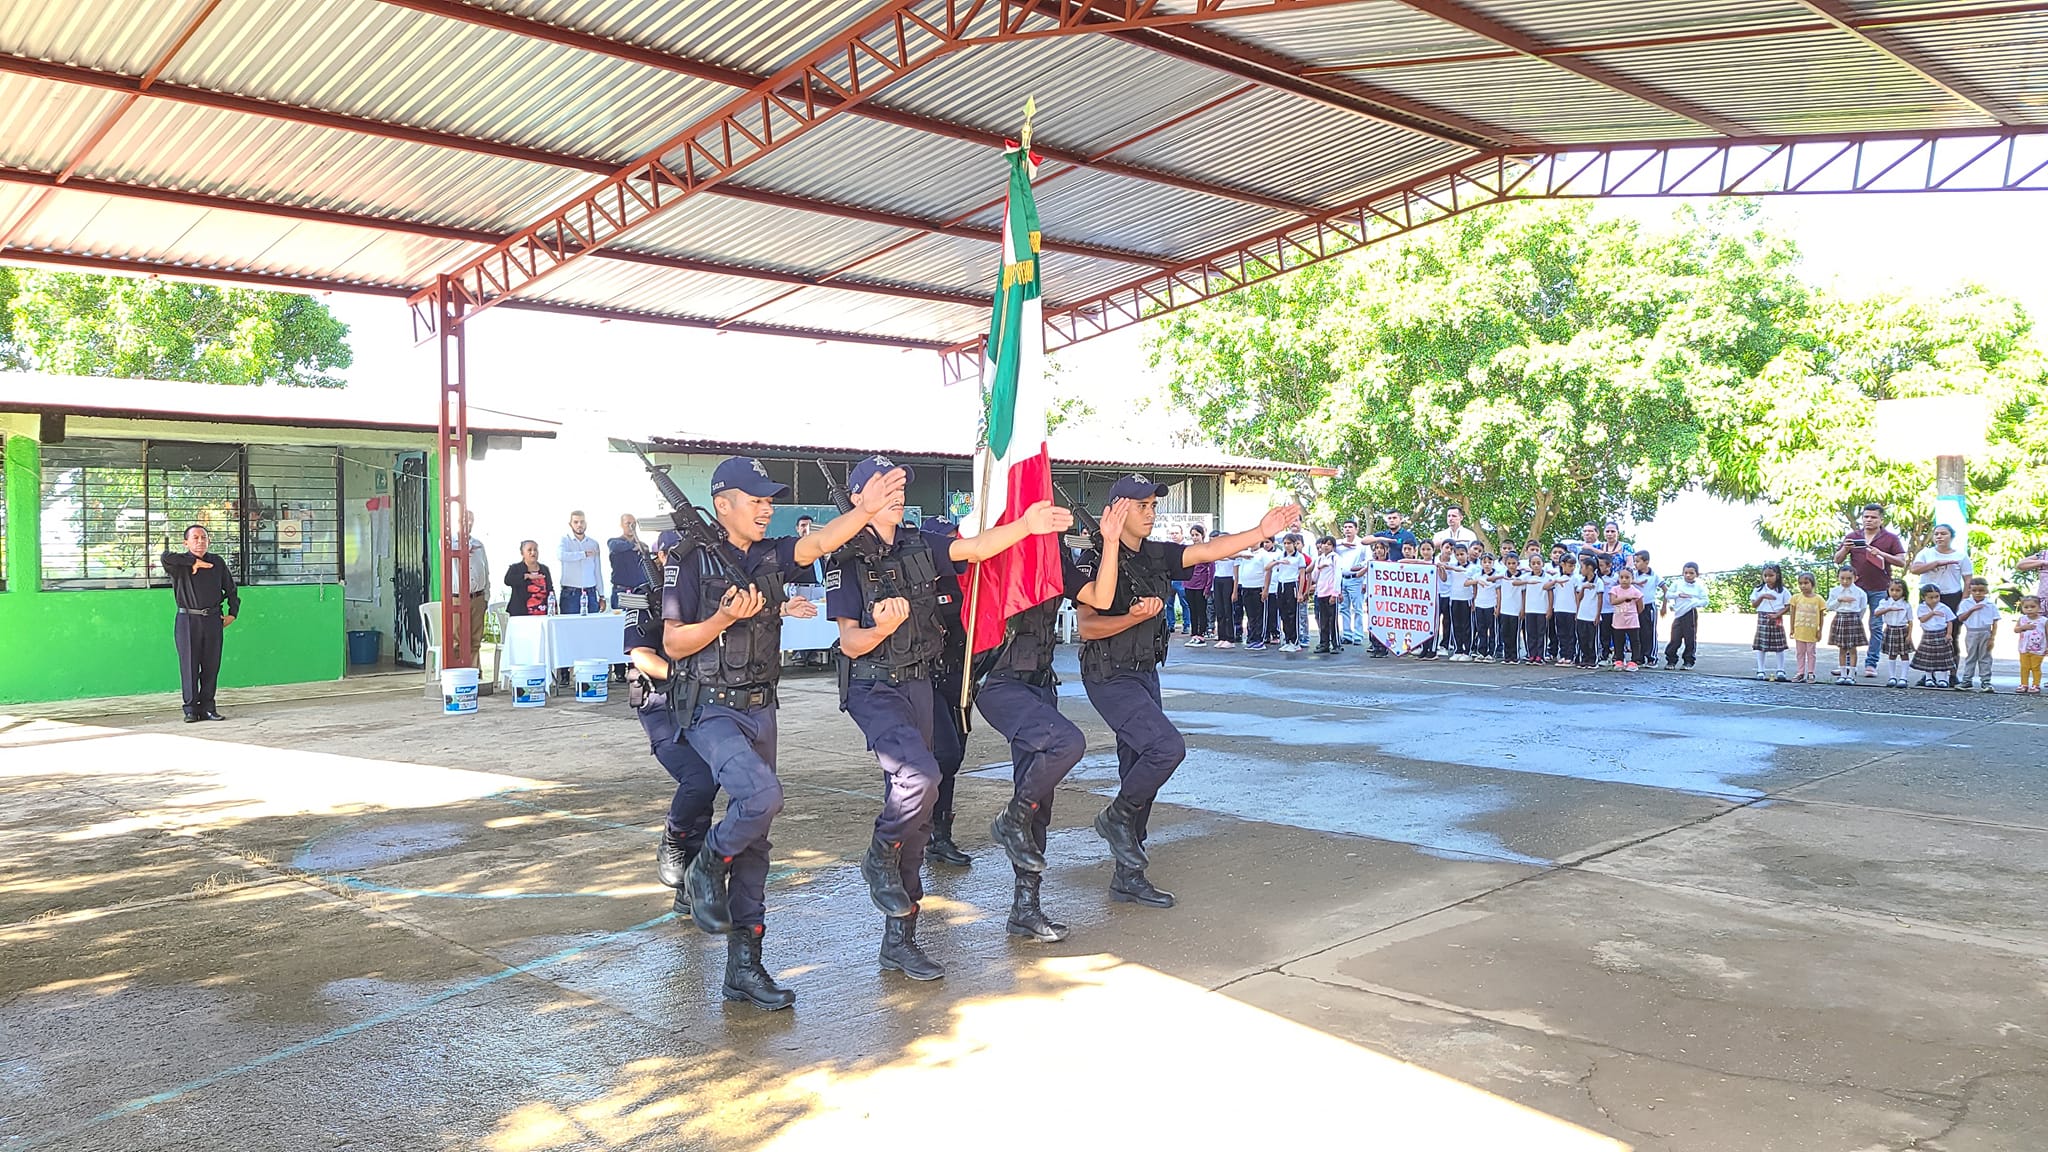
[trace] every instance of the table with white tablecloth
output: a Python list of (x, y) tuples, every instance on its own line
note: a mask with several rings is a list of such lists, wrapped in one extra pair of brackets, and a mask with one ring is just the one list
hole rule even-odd
[(623, 662), (623, 640), (627, 616), (619, 611), (583, 615), (511, 616), (506, 618), (502, 660), (504, 666), (538, 665), (553, 669), (571, 668), (577, 660), (601, 659), (614, 664)]
[(792, 597), (810, 599), (817, 604), (819, 611), (817, 617), (807, 618), (785, 616), (782, 621), (781, 649), (786, 652), (815, 652), (828, 649), (839, 640), (838, 624), (824, 615), (824, 589), (817, 585), (794, 585), (787, 588)]

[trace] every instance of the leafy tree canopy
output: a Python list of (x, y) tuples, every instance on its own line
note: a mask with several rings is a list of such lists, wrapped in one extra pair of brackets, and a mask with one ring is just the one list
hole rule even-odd
[(1589, 204), (1514, 206), (1471, 213), (1338, 263), (1313, 268), (1175, 315), (1153, 346), (1154, 363), (1168, 367), (1171, 388), (1226, 449), (1334, 465), (1340, 474), (1318, 498), (1332, 507), (1393, 507), (1436, 521), (1449, 505), (1463, 505), (1482, 531), (1543, 538), (1624, 511), (1646, 518), (1661, 500), (1697, 477), (1719, 474), (1745, 400), (1787, 342), (1786, 323), (1804, 314), (1809, 294), (1793, 273), (1793, 247), (1752, 224), (1753, 207), (1738, 203), (1682, 214), (1675, 231), (1651, 235), (1627, 219), (1596, 219)]
[(0, 268), (0, 366), (65, 374), (195, 381), (223, 384), (273, 384), (334, 387), (343, 384), (333, 373), (351, 364), (347, 326), (309, 296), (151, 279), (138, 279), (63, 272)]

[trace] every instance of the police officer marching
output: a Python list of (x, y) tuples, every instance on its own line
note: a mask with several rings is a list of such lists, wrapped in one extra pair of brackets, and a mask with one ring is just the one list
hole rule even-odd
[(936, 561), (938, 615), (945, 637), (930, 680), (934, 696), (932, 749), (941, 771), (932, 814), (932, 830), (924, 851), (925, 859), (957, 867), (971, 866), (972, 858), (953, 841), (954, 799), (957, 775), (965, 757), (966, 719), (960, 710), (962, 699), (962, 677), (966, 674), (967, 640), (961, 612), (962, 598), (960, 576), (966, 565), (949, 559), (950, 545), (958, 536), (957, 524), (948, 517), (925, 517), (918, 527)]
[(871, 485), (888, 476), (902, 478), (868, 529), (836, 552), (826, 574), (827, 614), (838, 622), (842, 706), (860, 727), (885, 774), (885, 798), (861, 870), (872, 900), (885, 917), (879, 965), (919, 980), (939, 979), (945, 970), (925, 954), (915, 939), (922, 885), (919, 865), (929, 834), (942, 771), (932, 751), (935, 698), (930, 682), (945, 643), (937, 592), (940, 568), (992, 558), (1029, 535), (1062, 531), (1072, 523), (1072, 514), (1046, 501), (1033, 506), (1022, 518), (967, 539), (953, 539), (937, 554), (924, 533), (900, 531), (904, 505), (901, 485), (911, 473), (878, 455), (854, 465), (847, 484), (863, 508), (871, 502)]
[(656, 870), (658, 882), (676, 891), (674, 911), (686, 917), (691, 910), (683, 886), (684, 871), (702, 846), (709, 827), (717, 787), (709, 766), (683, 738), (670, 695), (671, 663), (662, 651), (664, 626), (659, 599), (680, 570), (670, 559), (681, 554), (682, 537), (672, 530), (661, 533), (652, 556), (643, 553), (642, 560), (653, 561), (643, 578), (629, 587), (623, 584), (625, 559), (615, 560), (613, 577), (619, 606), (627, 612), (624, 639), (628, 701), (648, 738), (651, 754), (676, 784), (657, 849)]
[(1267, 511), (1257, 528), (1189, 545), (1150, 540), (1158, 501), (1169, 489), (1136, 474), (1119, 479), (1111, 488), (1111, 500), (1133, 502), (1114, 543), (1106, 535), (1099, 552), (1083, 558), (1084, 572), (1106, 566), (1113, 547), (1121, 570), (1108, 608), (1097, 608), (1083, 601), (1079, 609), (1083, 685), (1087, 696), (1117, 737), (1120, 785), (1118, 794), (1093, 823), (1110, 848), (1116, 864), (1110, 890), (1114, 899), (1163, 908), (1173, 906), (1173, 896), (1153, 886), (1144, 872), (1149, 861), (1143, 847), (1154, 798), (1186, 755), (1185, 739), (1163, 712), (1158, 669), (1168, 653), (1168, 633), (1161, 612), (1174, 580), (1184, 580), (1192, 566), (1230, 556), (1297, 525), (1302, 514), (1299, 505), (1283, 505)]
[(902, 474), (878, 476), (853, 509), (802, 537), (766, 537), (776, 497), (787, 491), (756, 460), (734, 457), (714, 469), (710, 493), (716, 528), (724, 537), (708, 548), (699, 544), (681, 559), (663, 594), (663, 650), (680, 675), (678, 713), (687, 744), (709, 765), (715, 782), (729, 797), (726, 810), (684, 872), (683, 886), (694, 922), (705, 932), (729, 935), (723, 996), (773, 1010), (793, 1005), (795, 993), (776, 984), (761, 963), (770, 824), (783, 805), (782, 787), (776, 776), (776, 688), (780, 673), (781, 621), (785, 576), (842, 546), (892, 502), (901, 509)]
[[(1004, 642), (983, 662), (986, 670), (974, 700), (983, 717), (1010, 742), (1014, 789), (1012, 798), (992, 822), (991, 837), (1007, 852), (1014, 874), (1013, 901), (1006, 924), (1007, 933), (1049, 943), (1066, 939), (1068, 926), (1051, 919), (1041, 910), (1040, 893), (1055, 789), (1085, 754), (1086, 738), (1058, 709), (1058, 679), (1053, 670), (1059, 609), (1066, 598), (1100, 609), (1110, 607), (1117, 576), (1118, 553), (1108, 552), (1092, 581), (1075, 561), (1069, 549), (1061, 546), (1062, 594), (1015, 613), (1005, 622)], [(1100, 527), (1106, 538), (1118, 538), (1130, 508), (1129, 501), (1116, 501), (1103, 514)]]

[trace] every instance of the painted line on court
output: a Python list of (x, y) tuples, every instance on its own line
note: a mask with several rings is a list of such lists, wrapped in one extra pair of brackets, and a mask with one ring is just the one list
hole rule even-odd
[(17, 1147), (34, 1148), (69, 1139), (98, 1125), (185, 1097), (232, 1078), (305, 1053), (515, 977), (551, 967), (675, 919), (677, 914), (670, 912), (641, 923), (528, 962), (464, 982), (404, 1005), (222, 1070), (151, 1095), (124, 1102), (66, 1130), (37, 1137)]

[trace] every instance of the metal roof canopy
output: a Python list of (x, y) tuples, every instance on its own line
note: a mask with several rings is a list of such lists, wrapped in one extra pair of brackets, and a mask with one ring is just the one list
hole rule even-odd
[[(1755, 194), (2048, 188), (2048, 0), (890, 0), (723, 0), (715, 5), (639, 0), (304, 0), (285, 9), (261, 0), (73, 1), (0, 8), (0, 261), (402, 297), (441, 347), (445, 517), (460, 515), (467, 419), (461, 320), (494, 306), (940, 350), (951, 376), (974, 372), (1000, 228), (1000, 170), (992, 153), (1035, 95), (1048, 343), (1074, 343), (1485, 204), (1516, 197)], [(452, 552), (443, 569), (451, 596), (467, 571)]]

